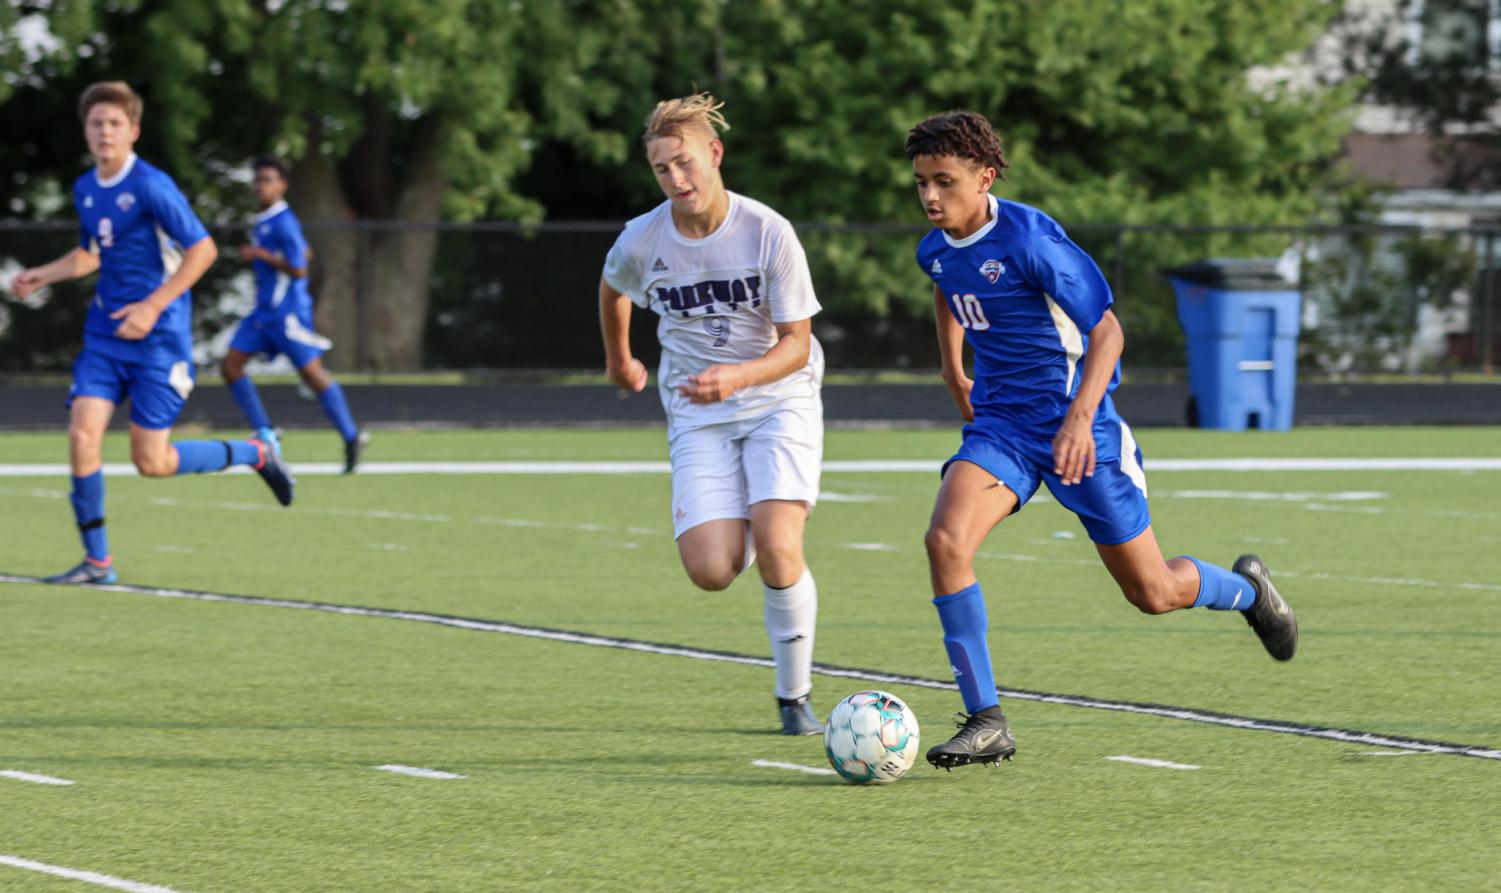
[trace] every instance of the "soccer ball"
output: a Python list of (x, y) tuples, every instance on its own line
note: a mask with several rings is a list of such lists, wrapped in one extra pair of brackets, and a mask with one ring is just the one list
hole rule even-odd
[(826, 725), (824, 739), (826, 754), (836, 772), (850, 782), (857, 784), (887, 784), (903, 776), (913, 764), (919, 748), (919, 728), (915, 715), (905, 703), (889, 693), (878, 691), (861, 691), (850, 695), (835, 706)]

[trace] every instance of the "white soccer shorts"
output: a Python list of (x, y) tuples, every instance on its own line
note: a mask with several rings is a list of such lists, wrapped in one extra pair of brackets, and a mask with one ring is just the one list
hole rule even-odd
[(726, 519), (749, 519), (749, 505), (766, 500), (803, 501), (811, 511), (819, 492), (823, 446), (822, 399), (817, 396), (784, 402), (767, 415), (748, 420), (729, 422), (676, 432), (669, 441), (673, 496), (674, 538), (707, 521)]

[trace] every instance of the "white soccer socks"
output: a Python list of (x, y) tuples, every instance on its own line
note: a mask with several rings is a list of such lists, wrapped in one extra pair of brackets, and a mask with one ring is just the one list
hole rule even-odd
[(794, 584), (782, 590), (764, 585), (764, 619), (776, 667), (776, 697), (793, 700), (805, 696), (811, 691), (811, 669), (817, 609), (817, 587), (810, 570), (805, 567), (803, 574)]

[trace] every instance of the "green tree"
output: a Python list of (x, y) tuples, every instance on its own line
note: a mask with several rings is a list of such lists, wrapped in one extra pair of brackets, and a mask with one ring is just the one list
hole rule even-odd
[[(12, 0), (0, 15), (0, 60), (22, 63), (0, 88), (5, 120), (26, 120), (25, 138), (0, 147), (0, 159), (28, 181), (0, 185), (18, 213), (47, 213), (44, 197), (77, 172), (81, 147), (70, 103), (83, 83), (109, 74), (138, 83), (149, 102), (146, 153), (159, 158), (203, 200), (229, 211), (243, 190), (229, 175), (251, 155), (270, 149), (293, 159), (293, 199), (307, 220), (372, 220), (415, 225), (492, 216), (514, 219), (626, 217), (660, 199), (635, 140), (643, 117), (657, 98), (709, 88), (729, 102), (727, 178), (732, 188), (766, 200), (795, 221), (878, 223), (887, 229), (863, 235), (806, 233), (821, 295), (832, 310), (873, 319), (926, 313), (928, 286), (910, 257), (922, 227), (901, 148), (906, 129), (928, 113), (962, 105), (987, 113), (1001, 128), (1014, 168), (1001, 194), (1040, 205), (1072, 228), (1091, 223), (1298, 223), (1317, 210), (1346, 121), (1352, 87), (1254, 87), (1246, 74), (1306, 49), (1336, 11), (1328, 0), (1049, 0), (856, 0), (382, 0), (381, 4), (301, 0)], [(367, 269), (357, 268), (355, 242), (334, 232), (314, 233), (323, 328), (348, 345), (356, 325), (375, 334), (362, 353), (377, 368), (418, 366), (435, 249), (433, 233), (380, 229), (372, 235)], [(6, 25), (21, 16), (42, 16), (60, 45), (28, 63)], [(1160, 294), (1125, 309), (1134, 334), (1172, 330), (1170, 303)], [(1092, 246), (1108, 273), (1116, 265), (1108, 244)], [(1135, 253), (1147, 265), (1188, 258)], [(356, 290), (363, 283), (363, 320), (354, 320)]]
[[(822, 301), (834, 311), (926, 313), (931, 286), (911, 260), (916, 237), (926, 226), (911, 190), (911, 167), (901, 152), (905, 134), (921, 117), (950, 108), (967, 107), (986, 113), (1000, 129), (1013, 168), (997, 193), (1040, 206), (1082, 235), (1088, 224), (1294, 225), (1311, 219), (1337, 184), (1332, 165), (1351, 117), (1355, 86), (1257, 85), (1247, 74), (1304, 52), (1325, 31), (1338, 8), (1325, 0), (1133, 0), (1052, 0), (1048, 2), (892, 0), (836, 4), (815, 0), (763, 0), (704, 6), (693, 44), (642, 49), (657, 61), (652, 95), (682, 93), (693, 83), (727, 100), (726, 177), (732, 188), (765, 199), (795, 221), (884, 224), (881, 230), (861, 235), (804, 232)], [(1178, 240), (1133, 239), (1124, 274), (1144, 292), (1124, 307), (1133, 333), (1177, 342), (1171, 297), (1156, 269), (1189, 260), (1188, 251), (1267, 251), (1270, 243), (1223, 238)], [(656, 199), (646, 166), (636, 164), (615, 194), (643, 202)], [(650, 101), (644, 96), (615, 117), (616, 126), (634, 134)], [(1111, 274), (1117, 245), (1080, 238)], [(570, 208), (562, 195), (548, 212), (585, 216), (598, 203)], [(619, 172), (600, 169), (598, 176), (620, 183)]]
[[(487, 215), (536, 220), (544, 209), (509, 188), (541, 139), (556, 139), (590, 161), (621, 160), (628, 139), (617, 130), (597, 127), (626, 89), (607, 63), (604, 49), (617, 33), (650, 33), (637, 4), (482, 0), (389, 0), (368, 4), (262, 0), (58, 0), (5, 6), (0, 58), (15, 60), (25, 56), (13, 26), (22, 17), (40, 17), (60, 44), (12, 80), (6, 117), (24, 112), (33, 132), (65, 134), (66, 145), (26, 145), (28, 178), (65, 182), (76, 173), (79, 158), (76, 121), (68, 125), (72, 99), (84, 83), (107, 76), (125, 78), (140, 88), (148, 103), (145, 150), (162, 160), (200, 199), (213, 199), (235, 182), (226, 173), (268, 150), (292, 159), (293, 197), (307, 220), (373, 220), (420, 226)], [(355, 325), (372, 334), (365, 359), (379, 369), (419, 366), (436, 231), (392, 228), (376, 231), (366, 254), (371, 268), (359, 270), (355, 241), (337, 232), (314, 233), (321, 312), (331, 318), (336, 339), (350, 341)], [(10, 191), (24, 213), (43, 188), (12, 183)], [(355, 288), (364, 283), (363, 321), (354, 319)], [(225, 193), (219, 207), (231, 208), (237, 200)]]

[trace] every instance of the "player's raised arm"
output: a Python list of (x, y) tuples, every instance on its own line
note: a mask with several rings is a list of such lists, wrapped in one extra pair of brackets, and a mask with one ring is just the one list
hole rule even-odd
[(99, 255), (80, 247), (76, 247), (64, 255), (49, 263), (21, 271), (11, 281), (10, 289), (17, 298), (24, 299), (43, 287), (59, 281), (90, 275), (99, 269)]
[(620, 387), (635, 392), (643, 391), (647, 381), (647, 371), (643, 363), (632, 355), (629, 340), (629, 326), (632, 310), (632, 303), (629, 297), (616, 289), (602, 275), (599, 286), (600, 320), (606, 358), (606, 372), (610, 381)]

